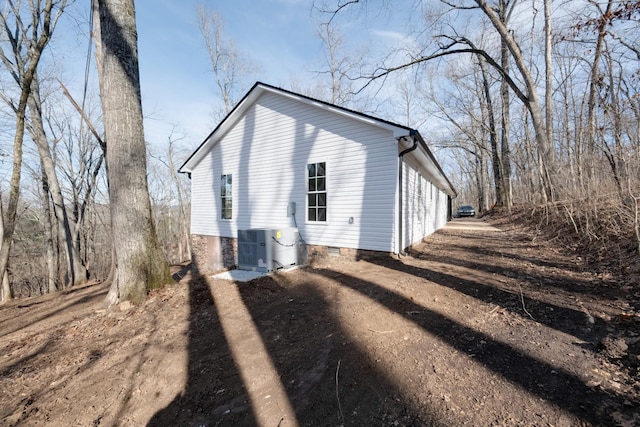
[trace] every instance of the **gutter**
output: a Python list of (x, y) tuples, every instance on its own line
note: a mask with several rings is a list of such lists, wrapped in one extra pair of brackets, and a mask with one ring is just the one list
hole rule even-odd
[[(416, 137), (417, 131), (412, 129), (411, 129), (408, 137), (411, 137), (413, 141), (413, 145), (399, 153), (399, 175), (398, 179), (399, 187), (399, 214), (398, 239), (399, 245), (398, 250), (398, 254), (404, 256), (406, 255), (403, 245), (403, 177), (404, 161), (403, 159), (404, 155), (417, 149), (418, 145), (418, 141)], [(399, 141), (407, 137), (407, 136), (403, 136), (397, 140)]]

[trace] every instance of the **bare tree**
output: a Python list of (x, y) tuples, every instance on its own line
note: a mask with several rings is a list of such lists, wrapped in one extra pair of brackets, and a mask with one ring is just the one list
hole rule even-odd
[[(508, 193), (504, 187), (505, 184), (503, 162), (504, 156), (501, 156), (498, 146), (498, 135), (495, 116), (495, 111), (493, 104), (489, 74), (486, 68), (485, 60), (481, 57), (478, 58), (481, 75), (483, 102), (483, 107), (484, 115), (488, 128), (488, 137), (491, 149), (491, 158), (496, 200), (497, 206), (510, 206), (505, 197)], [(503, 127), (503, 136), (505, 132), (505, 118), (502, 119)], [(479, 205), (481, 211), (485, 206)], [(505, 108), (503, 97), (503, 111)], [(501, 94), (503, 94), (501, 85)]]
[[(0, 12), (0, 26), (9, 43), (12, 59), (8, 56), (4, 49), (0, 46), (0, 60), (18, 83), (19, 97), (18, 103), (13, 107), (16, 116), (13, 149), (13, 162), (9, 196), (0, 251), (0, 277), (4, 276), (7, 268), (14, 231), (20, 191), (20, 185), (23, 155), (23, 143), (25, 127), (27, 104), (32, 88), (32, 83), (43, 52), (49, 41), (58, 19), (66, 5), (66, 0), (57, 1), (47, 0), (43, 4), (42, 0), (32, 0), (29, 4), (29, 22), (25, 25), (22, 15), (21, 4), (7, 0), (7, 10)], [(11, 298), (10, 294), (5, 294), (4, 298)]]
[(45, 258), (47, 271), (45, 289), (49, 293), (54, 292), (57, 288), (59, 265), (59, 259), (57, 255), (57, 234), (54, 226), (55, 216), (51, 212), (49, 195), (50, 191), (48, 179), (44, 170), (44, 166), (41, 161), (42, 176), (41, 181), (42, 184), (41, 199), (42, 208), (43, 212), (42, 219), (45, 241), (45, 250), (46, 254)]
[(146, 298), (148, 289), (164, 285), (170, 278), (168, 265), (157, 237), (151, 210), (147, 178), (146, 147), (144, 137), (139, 76), (135, 9), (133, 0), (93, 0), (96, 53), (107, 147), (106, 159), (111, 218), (116, 266), (115, 275), (107, 297), (107, 304), (112, 305), (126, 300), (139, 302)]
[(475, 0), (475, 2), (485, 15), (489, 19), (495, 30), (499, 33), (502, 43), (504, 43), (511, 54), (525, 87), (525, 96), (523, 100), (531, 116), (532, 125), (534, 129), (538, 153), (538, 169), (540, 176), (544, 196), (546, 201), (553, 200), (554, 186), (550, 172), (550, 162), (551, 142), (547, 137), (548, 135), (546, 125), (543, 118), (541, 105), (539, 101), (536, 82), (517, 42), (513, 34), (507, 27), (506, 23), (501, 20), (499, 14), (483, 0)]
[[(511, 131), (511, 100), (509, 86), (507, 79), (501, 77), (500, 84), (501, 114), (500, 119), (501, 126), (500, 143), (500, 149), (493, 150), (493, 162), (494, 168), (498, 167), (499, 172), (496, 176), (496, 190), (496, 206), (506, 206), (510, 210), (513, 203), (511, 177), (512, 170), (511, 165), (510, 135)], [(498, 15), (501, 21), (506, 25), (508, 25), (518, 0), (500, 0), (498, 7)], [(500, 45), (500, 58), (502, 70), (507, 74), (510, 72), (510, 58), (507, 44), (503, 38), (501, 38)]]
[[(511, 89), (526, 107), (530, 116), (534, 132), (537, 148), (537, 167), (545, 201), (554, 200), (554, 185), (551, 173), (551, 143), (548, 138), (542, 105), (539, 98), (536, 80), (514, 35), (500, 15), (500, 5), (508, 7), (509, 1), (499, 0), (498, 7), (490, 5), (484, 0), (474, 0), (470, 3), (456, 4), (447, 0), (439, 0), (444, 4), (456, 10), (470, 11), (479, 10), (489, 21), (512, 58), (518, 72), (516, 76), (512, 76), (509, 70), (505, 70), (498, 61), (486, 50), (476, 46), (469, 38), (456, 32), (452, 34), (438, 34), (434, 37), (437, 41), (435, 52), (426, 55), (422, 51), (417, 54), (410, 54), (408, 60), (401, 64), (392, 66), (382, 65), (371, 74), (357, 76), (367, 81), (361, 90), (376, 80), (385, 78), (394, 72), (451, 55), (468, 54), (481, 55), (505, 80)], [(355, 0), (339, 4), (331, 13), (336, 14), (346, 7), (359, 2)]]
[(198, 4), (198, 24), (206, 46), (219, 94), (223, 100), (224, 110), (217, 118), (221, 118), (230, 112), (237, 102), (247, 86), (247, 78), (254, 74), (257, 68), (250, 60), (242, 55), (234, 45), (233, 41), (224, 37), (224, 28), (222, 17), (214, 10), (208, 8), (202, 4)]
[(74, 233), (77, 227), (74, 217), (68, 213), (67, 204), (64, 199), (61, 186), (56, 173), (56, 169), (45, 130), (42, 113), (43, 105), (40, 94), (39, 79), (36, 73), (32, 83), (32, 89), (28, 101), (30, 116), (28, 129), (32, 139), (36, 144), (40, 157), (43, 170), (46, 176), (47, 187), (53, 202), (53, 207), (57, 221), (57, 225), (64, 240), (65, 244), (66, 269), (67, 273), (66, 284), (70, 287), (85, 282), (88, 278), (88, 272), (81, 258), (79, 242)]
[(171, 262), (179, 263), (191, 258), (189, 211), (189, 181), (184, 175), (178, 173), (178, 169), (176, 165), (176, 158), (184, 157), (188, 153), (180, 153), (177, 148), (181, 137), (177, 136), (174, 128), (167, 139), (166, 146), (162, 147), (157, 154), (150, 153), (151, 158), (158, 167), (150, 169), (150, 181), (152, 188), (155, 188), (157, 195), (154, 200), (157, 214), (158, 233)]
[(427, 110), (424, 105), (425, 95), (421, 86), (422, 79), (412, 79), (407, 74), (394, 81), (394, 98), (389, 101), (401, 122), (412, 128), (418, 129), (428, 121), (428, 117)]
[(553, 116), (553, 102), (552, 98), (553, 90), (553, 72), (552, 49), (552, 23), (550, 5), (550, 0), (543, 0), (544, 6), (544, 20), (545, 62), (545, 116), (546, 136), (549, 143), (553, 144), (553, 125), (554, 121)]
[[(52, 115), (50, 121), (50, 128), (55, 140), (62, 142), (58, 145), (63, 147), (58, 155), (61, 173), (66, 180), (71, 196), (71, 210), (75, 221), (74, 238), (79, 244), (82, 262), (89, 270), (89, 263), (95, 247), (92, 237), (96, 235), (95, 224), (92, 219), (91, 213), (95, 214), (95, 199), (98, 193), (106, 149), (106, 144), (103, 136), (92, 122), (85, 99), (81, 106), (71, 95), (64, 84), (58, 80), (62, 92), (81, 117), (81, 124), (76, 134), (71, 131), (72, 118), (64, 116), (58, 118), (60, 114)], [(106, 265), (105, 259), (101, 259), (101, 265)], [(89, 132), (84, 131), (85, 125)], [(66, 132), (67, 138), (63, 136)]]
[(360, 54), (353, 57), (343, 51), (346, 45), (343, 36), (337, 28), (330, 22), (321, 23), (317, 32), (318, 37), (322, 40), (325, 48), (324, 53), (327, 69), (326, 71), (319, 71), (318, 74), (328, 76), (328, 81), (327, 86), (329, 90), (329, 95), (324, 97), (330, 103), (343, 106), (347, 106), (351, 103), (353, 103), (354, 83), (350, 76), (356, 68), (361, 67), (365, 60), (365, 54)]

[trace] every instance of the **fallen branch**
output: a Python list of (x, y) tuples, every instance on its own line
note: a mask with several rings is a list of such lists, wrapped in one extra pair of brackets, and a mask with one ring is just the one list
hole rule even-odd
[(527, 311), (525, 304), (523, 292), (520, 283), (518, 283), (518, 286), (520, 291), (520, 295), (521, 299), (522, 307), (524, 311), (531, 319), (535, 321), (535, 320), (531, 314)]
[(341, 425), (344, 426), (344, 417), (343, 412), (341, 406), (339, 395), (339, 372), (341, 360), (338, 360), (336, 372), (335, 376), (336, 388), (336, 397), (339, 411), (341, 420)]
[(385, 331), (381, 331), (375, 330), (371, 328), (369, 328), (370, 331), (380, 334), (384, 334), (391, 333), (396, 332), (392, 330)]

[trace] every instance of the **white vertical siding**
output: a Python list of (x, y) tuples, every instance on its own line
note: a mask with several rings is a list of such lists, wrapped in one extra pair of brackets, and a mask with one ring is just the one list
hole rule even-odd
[[(236, 237), (238, 229), (255, 228), (277, 228), (293, 226), (293, 218), (287, 216), (288, 202), (295, 202), (297, 224), (305, 241), (309, 244), (386, 251), (394, 251), (393, 243), (397, 168), (397, 143), (390, 131), (268, 92), (260, 98), (212, 149), (192, 172), (192, 233), (230, 237)], [(328, 219), (326, 223), (306, 222), (306, 164), (326, 161), (327, 176)], [(233, 174), (233, 220), (220, 220), (220, 178), (222, 174)]]
[[(418, 243), (425, 237), (431, 234), (446, 224), (447, 218), (447, 194), (436, 187), (429, 179), (416, 161), (409, 156), (405, 156), (404, 160), (403, 179), (403, 246), (407, 247)], [(418, 194), (422, 190), (422, 195)]]

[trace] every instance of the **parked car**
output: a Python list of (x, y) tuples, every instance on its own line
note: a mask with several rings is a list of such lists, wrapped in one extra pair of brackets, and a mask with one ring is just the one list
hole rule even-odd
[(457, 218), (464, 217), (474, 217), (475, 215), (475, 211), (473, 207), (469, 205), (463, 205), (465, 206), (460, 206), (457, 210), (455, 215)]

